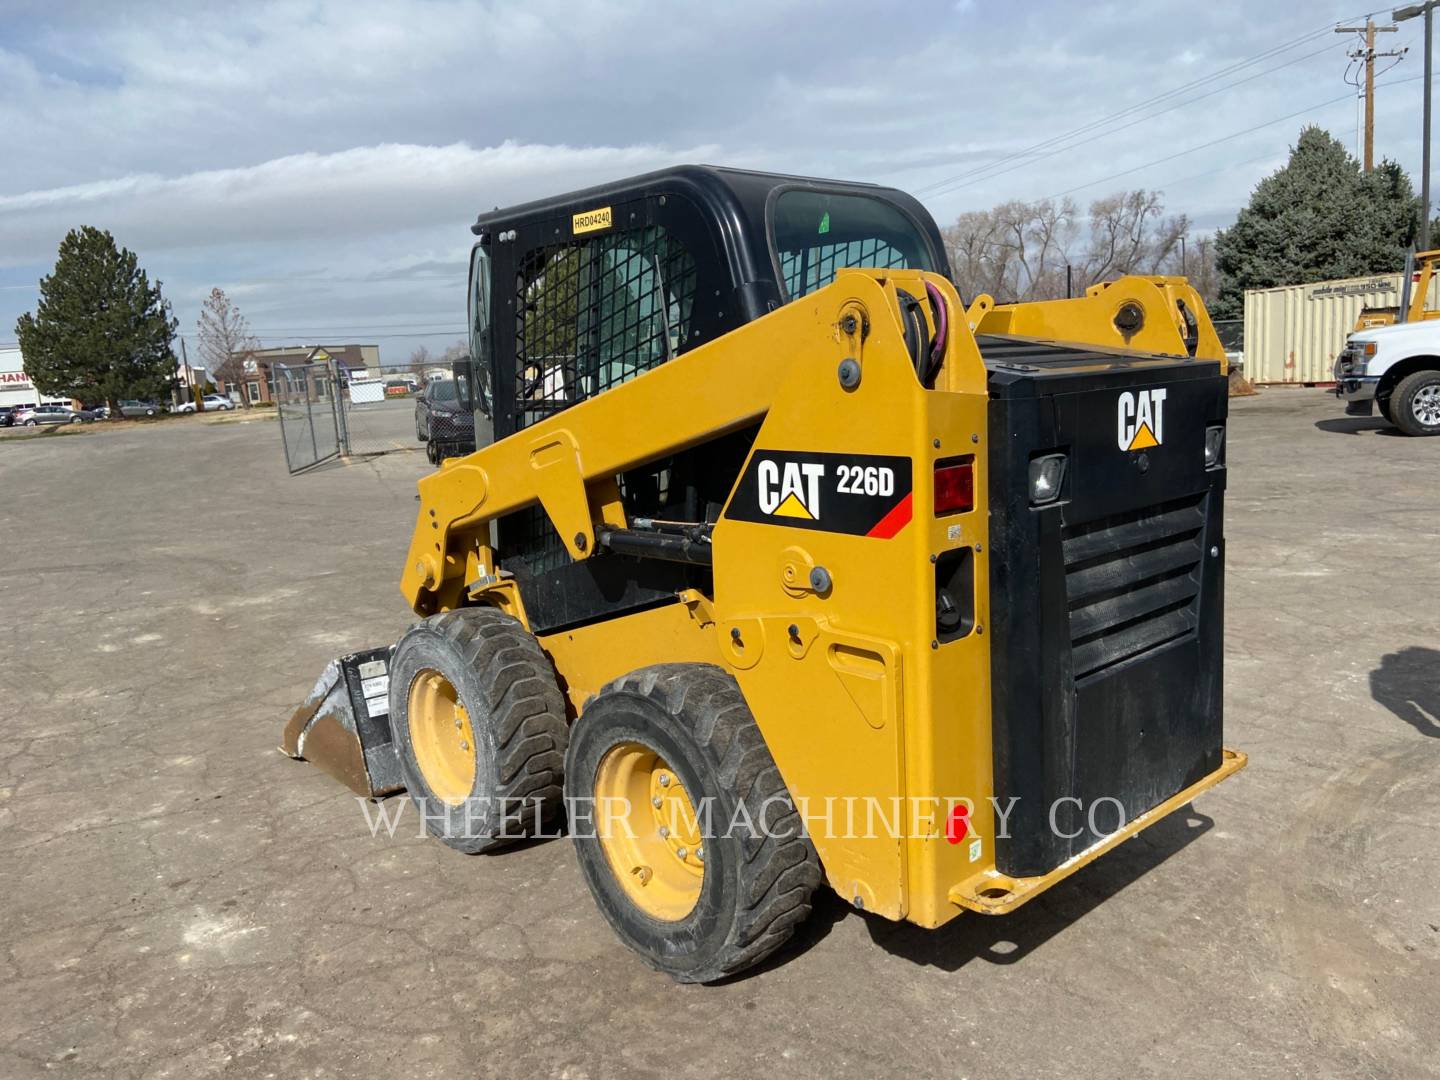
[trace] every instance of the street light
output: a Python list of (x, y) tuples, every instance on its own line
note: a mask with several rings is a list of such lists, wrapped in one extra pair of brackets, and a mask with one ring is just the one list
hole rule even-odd
[(1397, 23), (1424, 15), (1424, 84), (1422, 162), (1422, 217), (1420, 225), (1420, 250), (1428, 250), (1430, 245), (1430, 140), (1431, 118), (1432, 26), (1433, 11), (1440, 0), (1429, 0), (1425, 2), (1396, 9), (1392, 12), (1392, 19)]

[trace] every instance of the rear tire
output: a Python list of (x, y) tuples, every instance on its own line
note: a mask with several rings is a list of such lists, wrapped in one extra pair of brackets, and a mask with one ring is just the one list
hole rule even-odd
[[(610, 683), (591, 700), (573, 729), (566, 769), (566, 794), (577, 858), (598, 906), (619, 937), (651, 966), (685, 983), (712, 982), (751, 967), (783, 945), (811, 911), (811, 895), (822, 879), (819, 860), (757, 726), (733, 678), (717, 667), (700, 664), (664, 664), (641, 669)], [(689, 829), (683, 817), (673, 831), (656, 825), (679, 787), (674, 805), (702, 806), (697, 827)], [(688, 848), (698, 836), (704, 850)], [(744, 812), (757, 828), (746, 829)]]
[(1423, 370), (1404, 377), (1395, 388), (1390, 401), (1392, 420), (1405, 434), (1415, 436), (1430, 436), (1440, 434), (1440, 370)]
[(504, 847), (537, 831), (560, 809), (562, 768), (568, 739), (565, 705), (550, 662), (535, 639), (517, 620), (491, 608), (467, 608), (435, 615), (411, 627), (399, 640), (391, 663), (390, 710), (392, 732), (407, 788), (429, 832), (448, 845), (468, 854)]

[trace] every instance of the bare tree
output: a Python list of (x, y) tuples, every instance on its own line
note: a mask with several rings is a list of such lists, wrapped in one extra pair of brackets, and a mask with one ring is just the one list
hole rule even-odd
[(1088, 242), (1082, 263), (1085, 281), (1090, 284), (1131, 273), (1159, 274), (1174, 254), (1178, 254), (1179, 239), (1187, 233), (1190, 223), (1185, 215), (1163, 218), (1163, 200), (1161, 194), (1141, 189), (1109, 196), (1090, 204)]
[[(1183, 242), (1189, 241), (1190, 220), (1184, 215), (1165, 216), (1162, 194), (1140, 189), (1094, 200), (1083, 217), (1073, 200), (1011, 201), (984, 211), (965, 212), (943, 233), (958, 286), (967, 299), (984, 292), (1003, 302), (1051, 299), (1067, 296), (1067, 283), (1077, 295), (1090, 285), (1126, 274), (1181, 274)], [(1195, 285), (1207, 300), (1214, 296), (1213, 271), (1213, 246), (1207, 237), (1190, 243), (1186, 254), (1201, 273)]]
[(431, 363), (431, 355), (429, 349), (423, 344), (414, 349), (409, 357), (408, 364), (412, 370), (418, 370)]
[(1067, 248), (1073, 243), (1077, 229), (1076, 208), (1072, 201), (1043, 200), (1035, 203), (1012, 201), (989, 210), (965, 213), (944, 234), (961, 293), (969, 297), (984, 292), (1003, 300), (1032, 300), (1063, 294)]
[[(222, 379), (227, 386), (240, 384), (244, 380), (246, 359), (259, 348), (259, 342), (250, 332), (246, 320), (222, 289), (215, 287), (204, 302), (198, 323), (198, 352), (203, 365), (212, 377)], [(249, 395), (241, 393), (243, 407), (250, 408)]]
[(447, 367), (458, 361), (468, 359), (469, 355), (469, 347), (468, 342), (462, 339), (453, 343), (441, 354), (439, 362)]
[(1170, 272), (1183, 274), (1200, 294), (1207, 307), (1213, 309), (1218, 303), (1220, 287), (1220, 274), (1217, 261), (1215, 241), (1213, 235), (1203, 235), (1192, 239), (1187, 237), (1180, 253), (1172, 258)]

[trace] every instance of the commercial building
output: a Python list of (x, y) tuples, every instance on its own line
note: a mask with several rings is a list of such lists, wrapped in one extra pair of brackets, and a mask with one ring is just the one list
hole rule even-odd
[(22, 406), (43, 403), (68, 404), (71, 399), (42, 394), (37, 390), (24, 370), (22, 352), (17, 346), (0, 347), (0, 406)]
[(280, 347), (244, 352), (240, 365), (242, 374), (237, 384), (232, 382), (226, 389), (236, 389), (251, 403), (270, 402), (275, 399), (275, 368), (328, 362), (333, 363), (341, 382), (345, 383), (369, 369), (379, 367), (379, 345), (346, 344)]

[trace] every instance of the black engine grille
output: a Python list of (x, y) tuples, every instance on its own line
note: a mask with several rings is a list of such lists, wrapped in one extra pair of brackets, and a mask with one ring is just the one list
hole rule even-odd
[(1062, 535), (1074, 678), (1078, 680), (1097, 674), (1158, 647), (1193, 636), (1196, 630), (1200, 564), (1204, 552), (1205, 498), (1203, 494), (1063, 529)]

